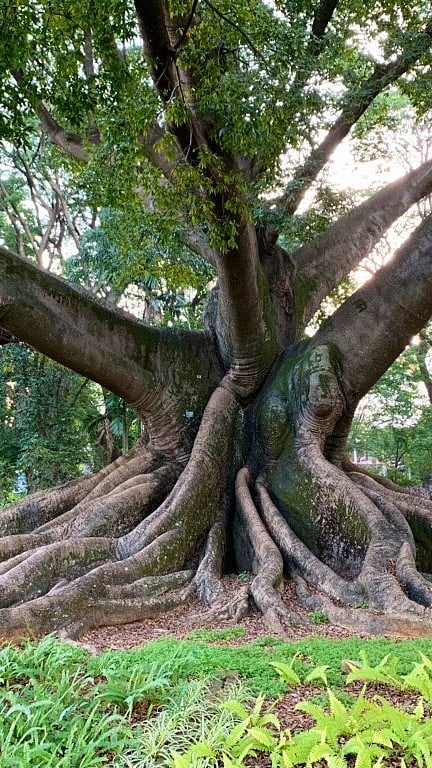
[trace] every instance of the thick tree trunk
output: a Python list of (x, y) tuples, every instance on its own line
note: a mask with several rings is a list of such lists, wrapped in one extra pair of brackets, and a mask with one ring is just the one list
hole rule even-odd
[[(342, 387), (343, 359), (336, 345), (310, 342), (295, 344), (278, 360), (258, 397), (242, 408), (226, 387), (216, 387), (206, 408), (189, 459), (179, 461), (142, 443), (99, 473), (50, 492), (39, 493), (0, 511), (0, 634), (14, 635), (62, 630), (72, 637), (98, 625), (138, 620), (188, 600), (194, 592), (211, 607), (209, 614), (237, 619), (246, 613), (252, 600), (262, 612), (270, 632), (287, 635), (294, 624), (306, 621), (280, 597), (284, 577), (294, 581), (299, 599), (309, 610), (320, 610), (338, 624), (371, 633), (387, 631), (403, 634), (432, 633), (432, 564), (429, 544), (432, 524), (432, 503), (420, 497), (383, 486), (372, 478), (330, 460), (328, 447), (348, 405)], [(241, 591), (233, 603), (224, 603), (222, 577), (229, 541), (233, 541), (238, 569), (252, 571), (254, 580)]]
[[(306, 621), (280, 596), (284, 577), (294, 581), (299, 599), (309, 610), (322, 610), (331, 621), (366, 632), (392, 631), (403, 635), (432, 633), (432, 564), (430, 553), (432, 502), (381, 483), (344, 462), (345, 443), (354, 408), (360, 398), (432, 314), (431, 218), (421, 225), (391, 263), (347, 301), (312, 339), (295, 340), (295, 292), (291, 311), (286, 312), (270, 278), (272, 257), (286, 280), (285, 297), (295, 288), (296, 262), (277, 246), (269, 231), (258, 237), (250, 224), (239, 224), (237, 249), (220, 257), (221, 279), (206, 333), (157, 331), (98, 303), (2, 249), (0, 265), (1, 324), (11, 333), (114, 390), (138, 408), (150, 438), (94, 476), (25, 499), (0, 511), (0, 634), (42, 633), (60, 629), (75, 637), (89, 627), (136, 620), (188, 600), (195, 593), (218, 615), (239, 618), (255, 602), (272, 632), (288, 633), (293, 623)], [(221, 576), (227, 562), (232, 569), (234, 557), (239, 569), (252, 571), (254, 578), (230, 603), (225, 603)], [(359, 235), (355, 216), (350, 239)]]
[[(313, 17), (302, 11), (302, 25), (311, 30), (303, 59), (290, 43), (282, 55), (283, 35), (277, 31), (274, 63), (271, 40), (257, 51), (247, 32), (207, 2), (205, 10), (240, 33), (241, 42), (220, 46), (200, 33), (202, 7), (195, 2), (174, 16), (167, 0), (134, 0), (145, 61), (137, 68), (116, 46), (117, 33), (126, 26), (93, 11), (82, 30), (85, 40), (93, 33), (100, 61), (92, 62), (84, 49), (90, 113), (82, 116), (82, 136), (67, 130), (71, 109), (58, 94), (72, 92), (50, 46), (50, 13), (28, 37), (23, 62), (15, 42), (5, 83), (16, 82), (27, 110), (30, 104), (52, 142), (77, 162), (91, 162), (92, 143), (99, 143), (114, 174), (120, 168), (121, 190), (128, 179), (152, 213), (164, 210), (165, 192), (170, 222), (178, 204), (176, 227), (180, 242), (218, 269), (218, 284), (208, 308), (206, 331), (152, 328), (74, 288), (0, 247), (0, 346), (17, 338), (123, 397), (139, 413), (149, 438), (98, 474), (31, 497), (0, 511), (0, 634), (62, 630), (73, 636), (92, 626), (135, 620), (187, 600), (194, 592), (218, 614), (239, 618), (254, 600), (272, 631), (283, 633), (302, 618), (280, 597), (283, 577), (293, 579), (301, 603), (326, 613), (330, 620), (365, 631), (432, 632), (431, 502), (359, 473), (343, 457), (355, 405), (432, 315), (432, 217), (427, 218), (387, 267), (355, 294), (308, 341), (303, 333), (325, 297), (360, 263), (395, 220), (432, 191), (432, 164), (430, 160), (372, 196), (292, 254), (281, 249), (274, 226), (255, 227), (254, 213), (265, 206), (260, 194), (274, 170), (276, 147), (289, 146), (298, 123), (300, 148), (304, 139), (302, 109), (310, 110), (324, 70), (308, 66), (334, 49), (327, 47), (326, 32), (338, 4), (332, 0), (318, 3)], [(415, 85), (415, 64), (423, 73), (432, 35), (430, 19), (415, 14), (401, 36), (399, 55), (377, 65), (361, 79), (358, 66), (353, 73), (354, 86), (339, 102), (340, 112), (324, 138), (293, 175), (278, 204), (291, 216), (334, 150), (380, 93), (406, 73)], [(277, 82), (292, 98), (292, 108), (276, 108), (275, 134), (264, 119), (272, 99), (257, 100), (244, 81), (251, 53), (272, 57), (270, 79), (280, 50), (282, 66)], [(135, 91), (140, 105), (134, 125), (131, 175), (126, 175), (114, 144), (125, 118), (111, 101), (99, 111), (98, 100), (108, 93), (129, 111)], [(251, 569), (255, 579), (225, 606), (221, 576), (226, 562), (233, 564), (233, 549), (239, 569)], [(233, 89), (232, 115), (242, 116), (252, 129), (250, 146), (241, 126), (209, 99), (213, 64), (215, 81)], [(79, 38), (71, 19), (65, 19), (66, 42), (73, 39), (80, 83)], [(51, 75), (38, 85), (40, 51), (47, 50)], [(12, 13), (5, 28), (15, 41), (20, 16)], [(339, 88), (329, 90), (331, 112), (337, 105)], [(105, 117), (113, 105), (112, 133)], [(279, 221), (269, 210), (261, 221)], [(338, 41), (337, 23), (328, 40)], [(152, 78), (155, 101), (147, 93)]]

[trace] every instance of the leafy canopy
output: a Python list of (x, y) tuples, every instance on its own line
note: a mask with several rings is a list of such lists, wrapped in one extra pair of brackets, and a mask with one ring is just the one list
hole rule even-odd
[[(284, 153), (283, 174), (293, 173), (299, 162), (319, 142), (342, 108), (347, 116), (367, 94), (369, 79), (381, 64), (383, 69), (410, 50), (410, 73), (400, 79), (400, 90), (421, 113), (428, 107), (431, 86), (428, 75), (431, 58), (428, 36), (424, 34), (430, 9), (427, 2), (412, 4), (383, 0), (371, 7), (353, 0), (341, 1), (323, 35), (320, 31), (316, 2), (296, 3), (286, 0), (269, 3), (256, 0), (217, 1), (201, 0), (197, 5), (183, 0), (170, 0), (171, 16), (184, 19), (182, 41), (175, 55), (177, 66), (190, 72), (192, 88), (174, 91), (164, 106), (155, 90), (148, 63), (143, 57), (133, 5), (122, 0), (100, 0), (96, 3), (52, 0), (5, 1), (0, 59), (0, 136), (17, 145), (26, 146), (29, 140), (29, 125), (44, 108), (65, 132), (66, 138), (80, 138), (83, 149), (91, 158), (82, 178), (93, 205), (115, 207), (126, 205), (134, 227), (138, 226), (133, 210), (149, 197), (153, 202), (153, 223), (165, 238), (189, 225), (206, 226), (210, 241), (217, 246), (229, 243), (236, 231), (227, 217), (216, 225), (215, 194), (227, 197), (234, 187), (238, 193), (232, 207), (245, 206), (251, 216), (257, 215), (259, 194), (274, 190), (282, 175), (281, 157)], [(186, 126), (191, 107), (207, 128), (210, 144), (200, 149), (198, 161), (191, 164), (178, 156), (178, 149), (168, 128)], [(173, 162), (169, 182), (149, 161), (144, 142), (149, 130), (156, 125), (161, 129), (157, 146)], [(391, 100), (382, 95), (357, 133), (360, 139), (392, 111)], [(254, 174), (250, 182), (239, 172), (220, 160), (234, 154), (254, 162)]]

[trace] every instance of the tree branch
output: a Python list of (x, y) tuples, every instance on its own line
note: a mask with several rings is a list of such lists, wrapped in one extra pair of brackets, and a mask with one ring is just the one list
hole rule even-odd
[(171, 40), (168, 30), (169, 21), (164, 3), (160, 0), (135, 0), (135, 5), (139, 26), (144, 46), (144, 52), (151, 65), (154, 82), (158, 91), (165, 102), (171, 98), (172, 93), (177, 87), (178, 83), (173, 64), (176, 56), (175, 47), (177, 40)]
[(182, 231), (178, 235), (181, 242), (185, 245), (194, 253), (212, 265), (216, 267), (219, 255), (215, 248), (210, 245), (203, 232), (197, 227), (190, 227)]
[(35, 109), (35, 110), (40, 119), (42, 128), (47, 134), (52, 142), (62, 149), (67, 155), (76, 159), (83, 163), (87, 163), (89, 159), (88, 153), (84, 147), (82, 138), (76, 134), (68, 132), (55, 120), (45, 105), (41, 102)]
[(323, 0), (317, 9), (314, 18), (312, 26), (312, 40), (321, 41), (327, 29), (329, 23), (338, 4), (339, 0)]
[(415, 203), (432, 190), (432, 159), (410, 173), (386, 186), (352, 211), (342, 217), (310, 243), (300, 248), (293, 256), (297, 266), (294, 288), (297, 298), (295, 310), (297, 327), (303, 329), (320, 306), (321, 302), (334, 287), (357, 266), (360, 261), (366, 256), (390, 226)]
[(169, 124), (170, 132), (176, 137), (187, 161), (194, 165), (198, 160), (198, 151), (200, 147), (207, 146), (207, 137), (205, 128), (194, 112), (192, 105), (193, 99), (189, 98), (192, 93), (192, 85), (189, 73), (177, 64), (177, 48), (181, 40), (181, 36), (177, 25), (170, 16), (166, 3), (161, 0), (135, 0), (135, 7), (143, 43), (145, 56), (149, 62), (155, 87), (165, 105), (175, 97), (181, 98), (187, 114), (183, 124)]
[[(58, 146), (68, 155), (84, 163), (88, 162), (88, 154), (84, 147), (83, 139), (76, 134), (65, 130), (54, 118), (46, 105), (41, 101), (30, 100), (33, 108), (40, 120), (42, 129), (46, 132), (52, 142)], [(23, 69), (19, 68), (12, 73), (18, 85), (22, 86), (25, 81), (26, 75)], [(98, 135), (93, 135), (88, 139), (93, 143), (97, 143), (99, 139)]]
[(358, 89), (355, 93), (348, 93), (344, 100), (341, 112), (324, 139), (311, 153), (305, 162), (295, 173), (284, 194), (278, 201), (278, 207), (291, 215), (296, 211), (306, 192), (327, 163), (334, 151), (369, 107), (377, 96), (409, 70), (419, 59), (422, 53), (432, 44), (432, 21), (426, 27), (423, 33), (417, 36), (412, 46), (401, 54), (395, 61), (384, 65), (377, 63), (372, 74)]
[(342, 354), (342, 382), (349, 406), (353, 408), (404, 349), (415, 334), (419, 332), (432, 315), (432, 214), (414, 232), (389, 263), (384, 266), (374, 277), (351, 296), (318, 331), (314, 338), (316, 344), (334, 342)]
[(196, 383), (197, 373), (203, 380), (202, 386), (213, 388), (222, 374), (219, 364), (206, 341), (205, 333), (174, 329), (153, 328), (95, 298), (85, 290), (71, 286), (62, 279), (43, 270), (0, 246), (0, 326), (4, 329), (49, 357), (108, 388), (131, 402), (142, 401), (145, 393), (165, 385), (180, 388), (182, 379), (186, 384)]
[(173, 158), (169, 158), (163, 153), (158, 150), (155, 146), (165, 137), (165, 130), (156, 123), (145, 133), (139, 136), (139, 140), (145, 151), (148, 159), (158, 170), (160, 170), (167, 180), (171, 181), (173, 172), (178, 168), (180, 164), (185, 162), (184, 156), (177, 147)]
[(273, 316), (267, 316), (269, 303), (258, 254), (258, 244), (255, 229), (251, 224), (239, 223), (236, 248), (218, 257), (220, 319), (224, 327), (222, 356), (230, 363), (230, 371), (225, 381), (226, 386), (238, 397), (246, 398), (254, 392), (264, 379), (277, 354), (281, 352), (276, 340)]

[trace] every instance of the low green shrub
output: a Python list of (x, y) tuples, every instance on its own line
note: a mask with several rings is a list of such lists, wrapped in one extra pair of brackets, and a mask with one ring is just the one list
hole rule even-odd
[[(111, 651), (95, 656), (49, 637), (38, 643), (27, 641), (18, 647), (10, 645), (0, 648), (0, 768), (97, 768), (104, 765), (122, 768), (238, 768), (265, 754), (273, 768), (288, 768), (321, 762), (331, 768), (364, 768), (395, 763), (401, 766), (410, 762), (422, 768), (432, 767), (432, 721), (428, 717), (432, 701), (432, 642), (424, 639), (397, 643), (382, 639), (365, 641), (355, 637), (337, 642), (317, 637), (292, 644), (266, 637), (240, 647), (208, 645), (227, 636), (226, 632), (206, 635), (208, 642), (163, 639), (129, 652)], [(320, 685), (322, 693), (298, 706), (315, 720), (312, 728), (295, 734), (281, 727), (268, 701), (290, 687), (312, 683)], [(369, 697), (366, 686), (377, 684), (419, 694), (412, 711), (402, 711), (383, 695)], [(356, 698), (342, 687), (355, 681), (364, 683), (363, 692)]]

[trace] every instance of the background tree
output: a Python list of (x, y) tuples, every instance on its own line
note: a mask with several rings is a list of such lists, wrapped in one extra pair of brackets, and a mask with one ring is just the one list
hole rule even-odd
[(427, 372), (427, 366), (417, 344), (407, 348), (373, 387), (357, 408), (353, 421), (348, 442), (350, 451), (356, 450), (358, 459), (364, 454), (377, 460), (386, 467), (391, 478), (406, 485), (418, 485), (428, 482), (430, 473), (430, 460), (432, 453), (432, 437), (428, 430), (430, 419), (430, 405), (427, 398), (423, 372), (418, 360), (419, 354)]
[(61, 483), (82, 472), (84, 467), (88, 470), (101, 468), (101, 458), (96, 449), (95, 431), (89, 428), (99, 405), (97, 389), (83, 378), (20, 344), (11, 344), (1, 349), (1, 369), (2, 403), (1, 407), (2, 453), (0, 464), (1, 490), (4, 497), (13, 493), (15, 489), (33, 491)]
[[(46, 631), (61, 627), (73, 635), (92, 625), (133, 620), (188, 599), (193, 591), (225, 615), (239, 616), (251, 596), (274, 632), (302, 619), (280, 597), (283, 572), (295, 581), (299, 598), (312, 609), (324, 610), (331, 620), (372, 631), (431, 632), (430, 537), (431, 503), (357, 471), (343, 454), (356, 405), (431, 317), (432, 309), (431, 216), (415, 227), (392, 260), (345, 300), (310, 339), (304, 332), (324, 300), (357, 267), (394, 222), (432, 190), (432, 161), (426, 161), (354, 206), (313, 233), (300, 210), (324, 193), (318, 179), (339, 144), (395, 88), (421, 113), (430, 93), (432, 22), (428, 5), (380, 1), (372, 11), (353, 2), (279, 3), (158, 0), (85, 3), (21, 3), (11, 0), (5, 4), (0, 74), (1, 131), (5, 140), (17, 147), (25, 145), (34, 116), (87, 191), (89, 206), (117, 210), (137, 233), (145, 210), (152, 238), (144, 228), (135, 269), (147, 261), (151, 241), (208, 263), (219, 277), (206, 307), (204, 329), (151, 327), (2, 248), (0, 266), (0, 325), (46, 355), (102, 385), (134, 406), (145, 425), (145, 437), (132, 451), (95, 475), (22, 501), (1, 511), (0, 627), (3, 632)], [(235, 556), (238, 567), (254, 572), (253, 582), (228, 605), (223, 605), (221, 570)], [(367, 140), (375, 125), (372, 119), (362, 134)], [(352, 608), (367, 601), (374, 611)]]

